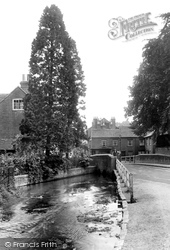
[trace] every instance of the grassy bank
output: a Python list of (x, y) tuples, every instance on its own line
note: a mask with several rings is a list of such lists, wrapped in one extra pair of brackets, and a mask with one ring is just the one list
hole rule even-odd
[(12, 207), (15, 203), (17, 198), (18, 198), (17, 191), (14, 189), (10, 189), (10, 191), (6, 190), (8, 189), (3, 186), (5, 185), (1, 185), (0, 188), (0, 221), (7, 221), (11, 219), (9, 218), (11, 218), (13, 214)]

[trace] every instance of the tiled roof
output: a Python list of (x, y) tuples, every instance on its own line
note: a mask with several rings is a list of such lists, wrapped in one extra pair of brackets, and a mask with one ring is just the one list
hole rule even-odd
[(0, 94), (0, 103), (5, 97), (9, 94)]
[(0, 102), (4, 100), (5, 98), (18, 88), (20, 88), (23, 92), (24, 90), (25, 95), (26, 94), (30, 93), (28, 92), (28, 88), (25, 88), (17, 87), (11, 92), (10, 93), (10, 94), (0, 94)]
[(155, 131), (150, 131), (152, 132), (147, 132), (147, 135), (146, 133), (145, 138), (153, 136), (153, 135)]
[(28, 88), (20, 87), (26, 94), (30, 93), (28, 91)]
[(110, 138), (116, 137), (120, 137), (120, 136), (125, 138), (126, 137), (137, 137), (129, 127), (123, 126), (121, 127), (120, 127), (116, 129), (92, 129), (91, 132), (91, 137), (94, 138), (107, 138), (112, 137)]

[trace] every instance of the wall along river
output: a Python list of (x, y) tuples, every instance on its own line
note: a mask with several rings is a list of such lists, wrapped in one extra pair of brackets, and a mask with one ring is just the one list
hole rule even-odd
[(55, 181), (38, 184), (21, 188), (24, 197), (16, 204), (12, 208), (13, 214), (9, 220), (0, 222), (0, 249), (13, 250), (27, 249), (31, 250), (50, 249), (91, 250), (95, 249), (100, 250), (109, 250), (114, 248), (115, 240), (120, 237), (121, 210), (119, 206), (116, 194), (116, 184), (112, 181), (102, 176), (96, 176), (90, 175), (79, 176)]

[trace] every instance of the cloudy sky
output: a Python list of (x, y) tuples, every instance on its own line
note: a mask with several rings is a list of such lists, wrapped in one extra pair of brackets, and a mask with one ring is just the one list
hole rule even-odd
[[(133, 77), (136, 73), (142, 58), (142, 49), (147, 39), (157, 36), (158, 32), (162, 26), (160, 20), (156, 17), (163, 13), (170, 12), (170, 1), (165, 0), (159, 1), (154, 1), (144, 0), (142, 1), (128, 0), (121, 1), (107, 0), (14, 0), (1, 1), (1, 13), (0, 17), (1, 29), (0, 52), (1, 79), (0, 84), (0, 93), (10, 93), (13, 89), (19, 85), (23, 74), (27, 74), (29, 71), (28, 63), (30, 58), (31, 48), (31, 44), (38, 30), (39, 21), (45, 7), (54, 4), (60, 8), (67, 30), (70, 35), (76, 42), (85, 77), (85, 83), (87, 88), (86, 97), (86, 109), (85, 113), (87, 124), (90, 127), (93, 117), (105, 118), (109, 119), (114, 116), (117, 122), (125, 121), (124, 112), (124, 108), (129, 98), (128, 86), (132, 85)], [(112, 40), (107, 36), (110, 29), (108, 23), (110, 19), (120, 17), (127, 19), (147, 12), (151, 12), (150, 19), (159, 25), (155, 28), (155, 34), (142, 36), (132, 41), (125, 42), (125, 39)]]

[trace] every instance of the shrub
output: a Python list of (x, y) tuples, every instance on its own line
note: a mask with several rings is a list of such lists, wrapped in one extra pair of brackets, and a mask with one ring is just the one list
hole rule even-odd
[(62, 166), (64, 162), (63, 158), (62, 158), (58, 155), (50, 155), (49, 157), (45, 157), (45, 162), (44, 162), (46, 166), (47, 166), (54, 170), (55, 169), (62, 169)]
[(1, 155), (0, 156), (0, 167), (4, 167), (13, 166), (13, 161), (14, 157), (12, 155), (8, 154), (3, 154)]
[(86, 152), (88, 151), (84, 151), (84, 149), (80, 147), (76, 147), (78, 148), (74, 148), (72, 152), (72, 155), (70, 159), (71, 162), (73, 167), (81, 167), (85, 168), (90, 165), (90, 163), (91, 159), (89, 158), (87, 153)]
[(2, 208), (1, 215), (1, 220), (9, 220), (13, 214), (12, 206), (14, 202), (15, 198), (15, 192), (9, 191), (8, 191), (5, 186), (1, 184), (0, 187), (0, 207)]

